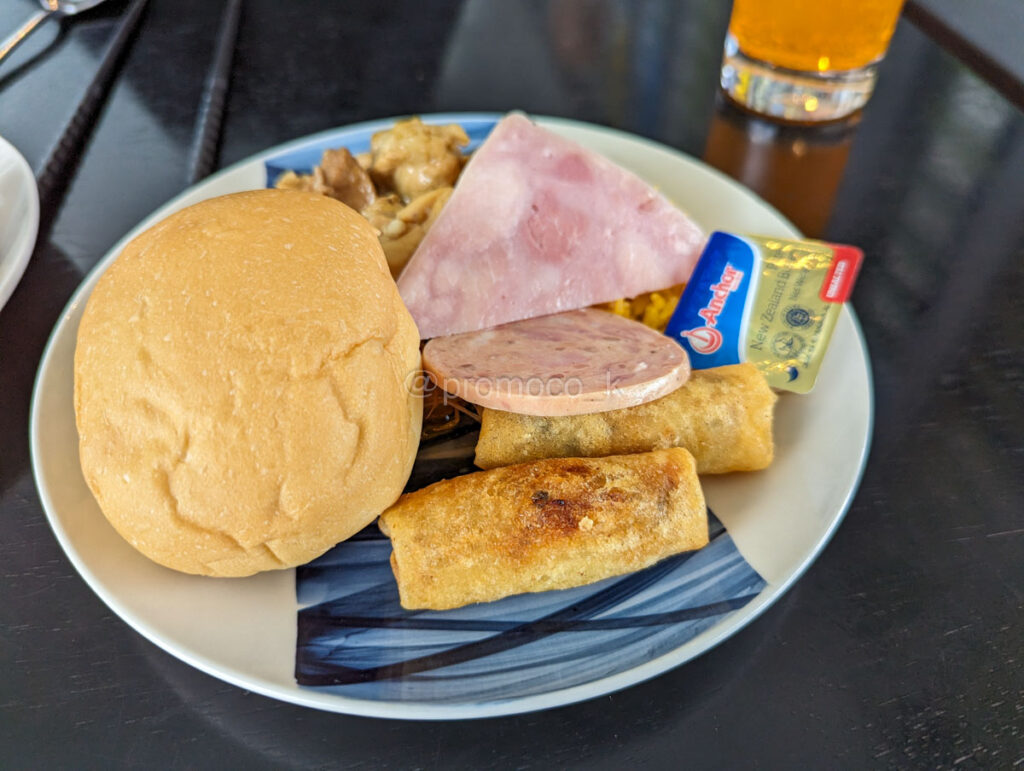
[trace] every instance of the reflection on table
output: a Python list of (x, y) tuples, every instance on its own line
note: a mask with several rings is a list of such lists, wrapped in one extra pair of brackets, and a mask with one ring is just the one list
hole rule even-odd
[(704, 155), (705, 161), (747, 186), (782, 212), (808, 237), (821, 237), (824, 233), (847, 161), (853, 136), (860, 119), (859, 113), (840, 122), (823, 125), (790, 125), (773, 122), (743, 110), (720, 95), (711, 118)]

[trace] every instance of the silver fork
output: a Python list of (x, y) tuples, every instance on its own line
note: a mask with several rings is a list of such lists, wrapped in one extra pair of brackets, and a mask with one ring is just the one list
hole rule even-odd
[(16, 31), (0, 44), (0, 62), (44, 21), (52, 16), (56, 18), (64, 16), (71, 16), (100, 4), (103, 0), (39, 0), (43, 8), (34, 14)]

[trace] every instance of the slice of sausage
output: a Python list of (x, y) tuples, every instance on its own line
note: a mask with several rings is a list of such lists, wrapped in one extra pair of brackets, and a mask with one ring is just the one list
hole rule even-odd
[(437, 384), (449, 393), (484, 407), (527, 415), (550, 416), (589, 414), (634, 406), (658, 399), (680, 387), (688, 379), (690, 368), (685, 350), (675, 341), (635, 321), (600, 310), (585, 309), (514, 322), (486, 330), (434, 338), (423, 349), (423, 366)]

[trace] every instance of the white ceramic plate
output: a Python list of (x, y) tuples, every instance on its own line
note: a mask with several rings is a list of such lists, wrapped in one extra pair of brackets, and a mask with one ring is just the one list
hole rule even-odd
[(35, 180), (29, 165), (14, 146), (0, 136), (0, 309), (7, 302), (24, 272), (34, 247), (39, 223), (39, 203)]
[[(850, 503), (866, 461), (872, 423), (872, 399), (868, 356), (852, 310), (844, 309), (813, 394), (783, 397), (776, 408), (776, 462), (765, 472), (704, 479), (705, 495), (745, 558), (768, 583), (752, 601), (678, 647), (628, 669), (565, 688), (557, 687), (517, 698), (452, 701), (353, 697), (338, 689), (302, 688), (294, 680), (297, 606), (293, 571), (270, 572), (246, 579), (217, 580), (179, 574), (158, 566), (136, 552), (107, 524), (80, 475), (72, 398), (75, 335), (85, 302), (100, 275), (132, 237), (177, 209), (216, 195), (266, 186), (266, 161), (315, 153), (323, 146), (350, 146), (350, 139), (392, 125), (390, 119), (328, 132), (275, 148), (233, 166), (180, 195), (144, 221), (110, 251), (83, 282), (56, 325), (40, 365), (31, 413), (31, 435), (33, 466), (43, 505), (57, 538), (79, 573), (107, 604), (141, 634), (187, 663), (236, 685), (286, 701), (332, 711), (375, 716), (423, 719), (473, 718), (542, 709), (591, 698), (645, 680), (693, 658), (732, 635), (771, 605), (804, 571), (828, 541)], [(706, 229), (794, 237), (800, 235), (785, 218), (746, 189), (702, 163), (653, 142), (605, 128), (557, 119), (538, 119), (541, 124), (598, 151), (650, 181), (690, 213)], [(487, 122), (495, 115), (429, 115), (429, 122)]]

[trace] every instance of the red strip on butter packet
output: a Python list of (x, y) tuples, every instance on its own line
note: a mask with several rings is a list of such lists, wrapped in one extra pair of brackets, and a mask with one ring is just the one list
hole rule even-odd
[(802, 393), (811, 391), (843, 304), (850, 296), (863, 259), (862, 251), (855, 247), (808, 240), (792, 240), (714, 232), (709, 239), (665, 332), (679, 341), (688, 351), (693, 369), (704, 369), (749, 361), (759, 367), (772, 387)]

